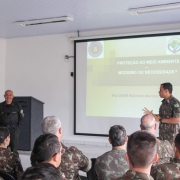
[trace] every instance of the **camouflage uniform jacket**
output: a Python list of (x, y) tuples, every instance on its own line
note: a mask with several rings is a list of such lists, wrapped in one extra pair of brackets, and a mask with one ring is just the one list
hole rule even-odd
[(170, 162), (170, 159), (174, 157), (174, 152), (172, 147), (170, 143), (168, 142), (170, 141), (164, 140), (164, 141), (157, 139), (157, 153), (159, 157), (157, 162), (152, 165), (154, 166)]
[(152, 168), (151, 172), (151, 176), (156, 180), (180, 180), (180, 159), (178, 159), (174, 158), (170, 163), (167, 163), (159, 165), (153, 168)]
[(11, 152), (9, 149), (5, 148), (0, 148), (0, 170), (3, 171), (13, 174), (14, 174), (15, 177), (19, 177), (17, 176), (24, 171), (23, 170), (20, 159), (18, 155)]
[[(35, 155), (33, 151), (31, 152), (30, 161), (31, 161), (31, 164), (32, 166), (37, 166), (38, 164), (41, 164), (41, 163), (39, 163), (36, 161), (36, 158)], [(66, 178), (64, 176), (64, 174), (61, 171), (59, 171), (60, 172), (60, 176), (61, 176), (62, 180), (66, 180)], [(59, 170), (59, 169), (58, 169)]]
[(65, 149), (65, 153), (61, 156), (61, 163), (59, 167), (59, 170), (65, 175), (66, 179), (71, 180), (80, 180), (79, 171), (80, 170), (87, 172), (91, 167), (91, 160), (85, 156), (82, 152), (75, 147), (74, 146), (68, 147), (61, 143), (63, 148)]
[[(167, 100), (163, 99), (162, 103), (159, 109), (159, 115), (161, 118), (165, 118), (180, 117), (180, 103), (177, 99), (172, 96), (170, 96)], [(168, 140), (172, 145), (174, 141), (174, 138), (178, 132), (179, 127), (179, 123), (175, 124), (172, 124), (160, 123), (159, 128), (159, 138), (162, 140)]]
[(119, 148), (113, 148), (112, 150), (107, 152), (100, 156), (96, 159), (95, 167), (95, 170), (97, 177), (98, 180), (113, 180), (117, 178), (122, 176), (129, 168), (129, 166), (127, 162), (125, 156), (126, 152), (127, 151)]
[(118, 179), (121, 180), (154, 180), (151, 175), (149, 175), (145, 173), (132, 171), (133, 170), (129, 170), (120, 178)]

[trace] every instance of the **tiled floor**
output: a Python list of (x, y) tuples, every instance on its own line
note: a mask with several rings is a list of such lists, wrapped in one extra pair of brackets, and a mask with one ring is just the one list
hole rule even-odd
[[(85, 155), (90, 158), (95, 158), (110, 150), (111, 150), (111, 146), (109, 145), (104, 146), (92, 145), (85, 145), (75, 144), (71, 144), (65, 143), (66, 146), (74, 146), (76, 147), (84, 153), (84, 155)], [(32, 166), (30, 164), (30, 156), (31, 152), (29, 151), (19, 151), (19, 153), (23, 167), (24, 170), (28, 167)], [(86, 173), (85, 173), (81, 171), (80, 170), (80, 175), (86, 176)]]

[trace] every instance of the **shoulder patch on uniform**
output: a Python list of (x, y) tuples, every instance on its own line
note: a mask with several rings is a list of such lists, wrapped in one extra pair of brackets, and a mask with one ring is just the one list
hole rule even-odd
[(180, 107), (179, 106), (178, 102), (177, 104), (174, 104), (175, 109), (176, 108)]

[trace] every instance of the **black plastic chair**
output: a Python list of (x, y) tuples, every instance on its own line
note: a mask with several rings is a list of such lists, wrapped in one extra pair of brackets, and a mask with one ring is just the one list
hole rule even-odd
[(96, 174), (94, 169), (95, 161), (96, 163), (96, 158), (91, 158), (92, 165), (91, 169), (87, 172), (87, 176), (88, 180), (97, 180)]
[(83, 180), (87, 180), (87, 177), (81, 176), (80, 175), (80, 179)]
[(13, 177), (14, 176), (6, 172), (2, 171), (0, 171), (0, 177), (4, 179), (5, 180), (17, 180)]

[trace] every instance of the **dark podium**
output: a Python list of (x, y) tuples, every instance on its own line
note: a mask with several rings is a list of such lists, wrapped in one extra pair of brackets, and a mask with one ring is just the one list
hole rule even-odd
[(41, 127), (40, 123), (43, 118), (43, 105), (44, 103), (32, 97), (28, 97), (22, 96), (24, 97), (19, 97), (15, 96), (13, 100), (17, 102), (21, 105), (25, 115), (22, 123), (20, 126), (19, 144), (18, 149), (20, 150), (31, 151), (33, 147), (35, 139), (40, 135), (42, 134)]

